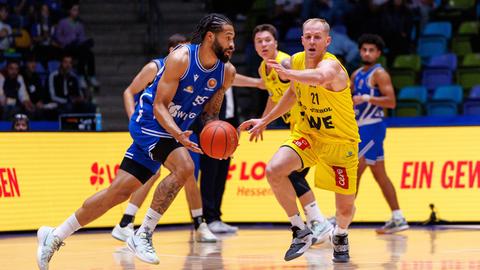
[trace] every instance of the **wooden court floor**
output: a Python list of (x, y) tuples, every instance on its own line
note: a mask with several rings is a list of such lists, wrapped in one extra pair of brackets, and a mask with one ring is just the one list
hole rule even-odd
[[(190, 230), (183, 227), (177, 228), (161, 228), (155, 232), (153, 241), (160, 259), (160, 265), (150, 265), (137, 260), (125, 247), (122, 243), (112, 238), (109, 231), (80, 232), (67, 239), (66, 244), (53, 256), (49, 270), (101, 270), (134, 269), (139, 270), (162, 269), (192, 269), (196, 270), (215, 269), (236, 269), (249, 270), (272, 269), (480, 269), (480, 229), (464, 227), (437, 229), (414, 228), (396, 235), (376, 235), (373, 228), (354, 228), (350, 230), (351, 262), (347, 264), (332, 264), (331, 259), (332, 248), (326, 244), (311, 249), (298, 259), (288, 262), (283, 261), (283, 255), (289, 245), (291, 234), (286, 227), (240, 227), (240, 231), (234, 235), (222, 235), (220, 243), (206, 244), (192, 243)], [(35, 260), (36, 248), (36, 237), (33, 233), (28, 235), (0, 235), (0, 269), (19, 269), (24, 270), (37, 269)]]

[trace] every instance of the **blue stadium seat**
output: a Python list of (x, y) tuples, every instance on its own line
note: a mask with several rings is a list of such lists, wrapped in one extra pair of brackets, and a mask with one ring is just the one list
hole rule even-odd
[(288, 41), (294, 41), (299, 42), (301, 38), (303, 32), (301, 27), (292, 27), (288, 29), (286, 34), (285, 36), (285, 40)]
[(440, 86), (444, 85), (448, 85), (452, 84), (453, 80), (453, 74), (451, 70), (447, 69), (427, 69), (423, 71), (422, 81), (422, 85), (424, 85), (427, 89), (432, 90)]
[(463, 110), (463, 114), (466, 115), (480, 116), (480, 101), (476, 100), (478, 101), (467, 101), (464, 103)]
[(432, 100), (437, 101), (449, 101), (453, 102), (458, 105), (458, 104), (462, 103), (463, 99), (463, 90), (461, 86), (459, 85), (447, 85), (445, 86), (441, 86), (435, 89), (432, 99)]
[(430, 22), (426, 24), (422, 34), (422, 36), (441, 36), (447, 38), (445, 39), (450, 39), (452, 35), (452, 26), (450, 22), (444, 21), (440, 21), (438, 22)]
[(422, 105), (426, 102), (427, 98), (427, 89), (422, 86), (409, 86), (401, 89), (398, 95), (397, 101), (397, 105), (395, 110), (393, 110), (393, 115), (399, 117), (409, 117), (418, 116), (422, 115)]
[(398, 101), (414, 101), (424, 104), (427, 100), (427, 89), (423, 86), (409, 86), (401, 89), (398, 95)]
[(426, 107), (427, 111), (427, 115), (438, 116), (453, 116), (458, 114), (458, 104), (462, 103), (463, 99), (463, 88), (459, 85), (449, 85), (436, 88), (433, 96), (431, 101), (427, 103)]
[(42, 74), (47, 72), (44, 67), (41, 63), (37, 62), (35, 66), (35, 72)]
[(455, 103), (451, 102), (428, 102), (426, 106), (427, 111), (427, 115), (432, 116), (453, 116), (458, 115), (457, 105)]
[(472, 99), (480, 99), (480, 85), (476, 85), (473, 87), (472, 88), (469, 93), (469, 98)]
[(52, 61), (49, 61), (47, 65), (48, 65), (48, 72), (50, 73), (58, 69), (60, 65), (60, 61), (54, 60), (50, 60)]
[(426, 67), (433, 68), (439, 68), (448, 69), (454, 72), (457, 68), (457, 58), (456, 54), (452, 53), (448, 53), (446, 54), (439, 55), (435, 56), (432, 56), (426, 65)]
[(469, 93), (468, 98), (464, 103), (463, 110), (463, 114), (466, 115), (471, 115), (480, 116), (480, 85), (473, 86)]
[(423, 36), (425, 37), (420, 37), (418, 42), (417, 53), (424, 59), (428, 58), (432, 56), (444, 54), (447, 52), (447, 40), (445, 37), (435, 36)]

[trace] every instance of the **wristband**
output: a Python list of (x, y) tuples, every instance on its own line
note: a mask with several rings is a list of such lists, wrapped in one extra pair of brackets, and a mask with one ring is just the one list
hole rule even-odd
[(365, 102), (369, 102), (369, 101), (371, 98), (371, 96), (367, 94), (364, 94), (361, 96), (363, 101)]

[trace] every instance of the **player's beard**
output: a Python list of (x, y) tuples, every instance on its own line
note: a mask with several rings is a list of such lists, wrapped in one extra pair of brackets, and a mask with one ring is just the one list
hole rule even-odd
[(216, 39), (215, 38), (213, 45), (213, 50), (218, 59), (219, 59), (224, 63), (228, 62), (230, 59), (230, 57), (224, 53), (231, 48), (223, 49)]
[(365, 60), (362, 59), (362, 63), (365, 65), (369, 66), (374, 64), (374, 62), (373, 61)]

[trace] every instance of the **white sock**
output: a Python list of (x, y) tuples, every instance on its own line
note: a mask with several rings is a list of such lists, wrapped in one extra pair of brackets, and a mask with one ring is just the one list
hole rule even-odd
[(203, 215), (203, 208), (198, 208), (200, 209), (192, 209), (191, 212), (192, 218), (195, 218)]
[(138, 235), (143, 232), (153, 233), (154, 230), (160, 219), (162, 215), (154, 210), (150, 208), (149, 207), (146, 214), (142, 224), (141, 227), (137, 230), (136, 235)]
[(128, 203), (127, 207), (124, 214), (128, 215), (135, 216), (139, 208), (135, 205), (131, 203)]
[(301, 229), (301, 230), (305, 229), (305, 225), (302, 219), (299, 214), (300, 213), (298, 213), (293, 216), (289, 217), (290, 223), (291, 221), (292, 226), (295, 226)]
[(317, 201), (314, 201), (307, 205), (306, 205), (304, 209), (307, 220), (307, 224), (309, 224), (313, 221), (315, 220), (319, 222), (324, 222), (325, 220), (325, 218), (321, 212), (316, 202)]
[(348, 230), (347, 229), (343, 229), (338, 226), (337, 224), (334, 229), (334, 235), (341, 235), (348, 234)]
[(397, 210), (393, 210), (392, 213), (392, 218), (395, 220), (400, 220), (404, 218), (404, 217), (401, 210), (399, 209)]
[(74, 213), (71, 216), (67, 218), (64, 222), (53, 231), (53, 234), (58, 237), (63, 241), (64, 240), (76, 231), (82, 227), (79, 223)]

